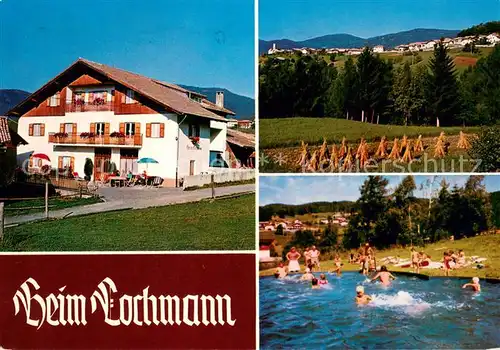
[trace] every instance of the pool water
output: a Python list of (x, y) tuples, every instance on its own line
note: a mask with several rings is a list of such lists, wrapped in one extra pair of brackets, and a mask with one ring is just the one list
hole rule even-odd
[[(491, 348), (500, 346), (500, 284), (491, 284), (481, 281), (482, 292), (476, 293), (461, 288), (467, 280), (440, 278), (421, 280), (414, 277), (399, 277), (388, 287), (368, 282), (364, 276), (358, 273), (345, 273), (340, 277), (328, 274), (329, 285), (318, 290), (312, 290), (309, 282), (300, 282), (298, 274), (279, 281), (273, 277), (260, 278), (260, 344), (262, 348), (284, 347), (289, 348), (399, 348)], [(365, 293), (374, 297), (374, 301), (368, 305), (359, 306), (354, 302), (356, 285), (364, 285)]]

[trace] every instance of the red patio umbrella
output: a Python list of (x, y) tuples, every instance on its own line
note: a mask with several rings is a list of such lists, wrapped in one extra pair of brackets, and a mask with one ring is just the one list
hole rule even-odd
[(45, 154), (39, 153), (35, 153), (37, 154), (33, 154), (32, 157), (35, 158), (42, 159), (46, 160), (50, 162), (50, 158)]

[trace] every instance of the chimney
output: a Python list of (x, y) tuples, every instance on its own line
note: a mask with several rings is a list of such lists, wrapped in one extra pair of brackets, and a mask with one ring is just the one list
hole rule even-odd
[(224, 92), (222, 91), (217, 91), (216, 94), (216, 105), (219, 107), (224, 108)]

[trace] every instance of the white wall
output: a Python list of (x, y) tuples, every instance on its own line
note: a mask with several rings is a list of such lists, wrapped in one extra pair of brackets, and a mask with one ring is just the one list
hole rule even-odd
[[(214, 173), (214, 183), (221, 183), (250, 180), (255, 178), (255, 171), (252, 169), (226, 169), (226, 171)], [(211, 183), (211, 174), (188, 176), (184, 177), (183, 189), (184, 188), (196, 186), (202, 186)]]
[(225, 152), (226, 146), (227, 124), (223, 122), (211, 120), (210, 123), (211, 132), (210, 145), (210, 150), (215, 151), (223, 152), (223, 158)]

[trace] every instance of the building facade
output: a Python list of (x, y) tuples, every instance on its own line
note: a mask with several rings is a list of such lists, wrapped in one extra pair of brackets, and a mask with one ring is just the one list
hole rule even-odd
[[(177, 186), (183, 177), (209, 172), (212, 167), (225, 167), (227, 121), (226, 116), (235, 114), (223, 107), (223, 96), (217, 95), (217, 103), (211, 103), (205, 96), (182, 88), (176, 85), (163, 82), (119, 69), (83, 59), (79, 59), (71, 66), (7, 113), (18, 118), (18, 133), (29, 143), (18, 148), (18, 164), (36, 171), (46, 165), (53, 169), (76, 172), (82, 177), (87, 159), (92, 160), (94, 167), (92, 178), (99, 179), (112, 169), (124, 174), (130, 171), (135, 174), (146, 170), (149, 175), (163, 178), (163, 186)], [(140, 158), (151, 158), (157, 163), (141, 164)], [(48, 157), (37, 158), (37, 153)]]

